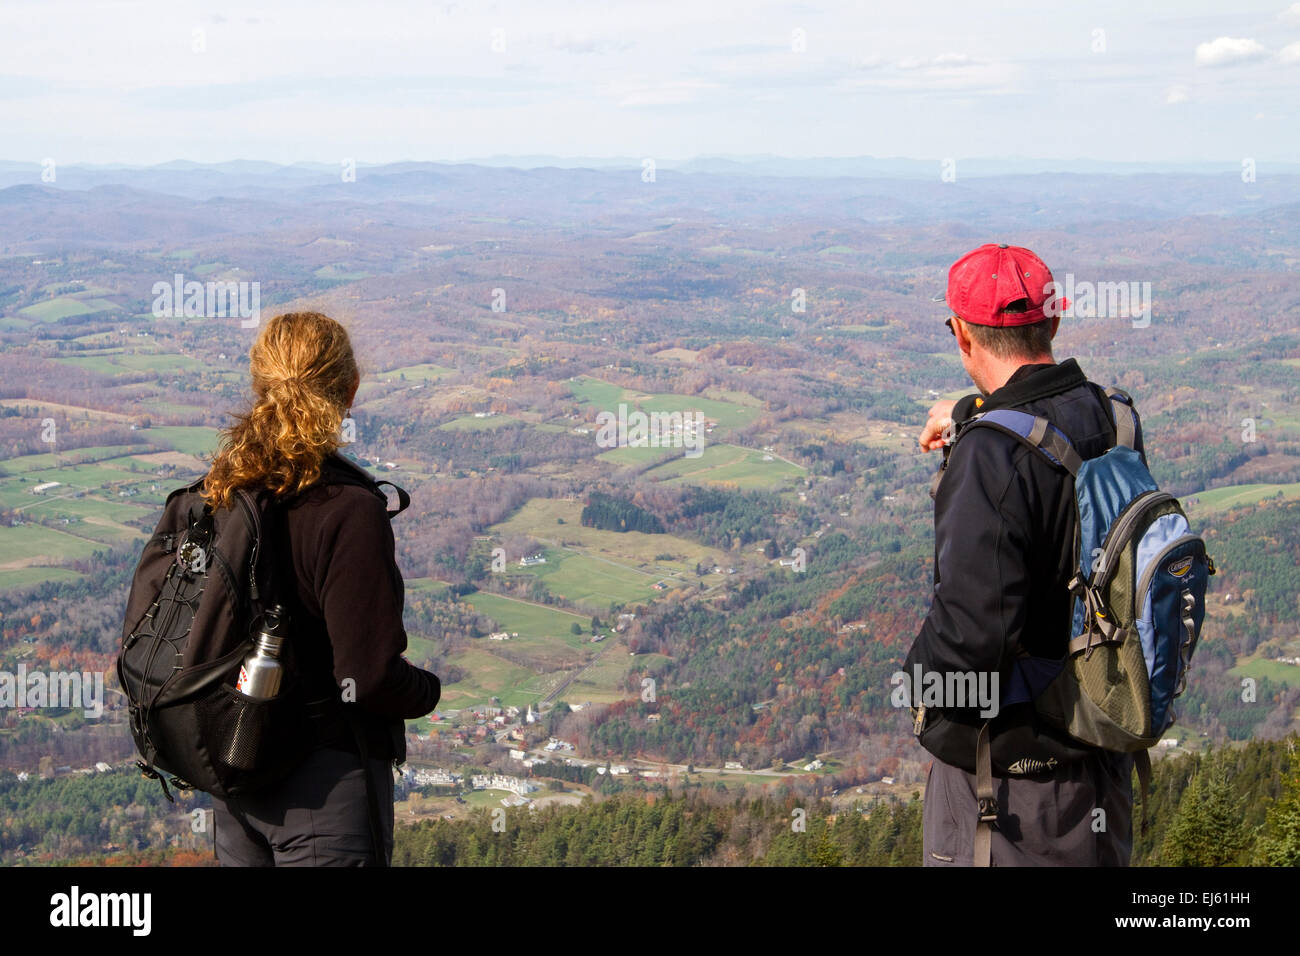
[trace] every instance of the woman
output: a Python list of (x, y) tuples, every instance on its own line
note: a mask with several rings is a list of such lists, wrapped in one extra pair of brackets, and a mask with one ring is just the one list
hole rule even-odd
[[(346, 330), (319, 312), (288, 313), (270, 320), (249, 352), (254, 401), (251, 411), (225, 430), (202, 493), (213, 509), (230, 505), (236, 488), (269, 489), (276, 499), (275, 597), (289, 612), (295, 668), (310, 700), (314, 748), (303, 763), (280, 782), (246, 797), (215, 801), (216, 854), (222, 865), (388, 865), (392, 854), (393, 780), (390, 764), (405, 761), (404, 721), (430, 713), (440, 697), (439, 679), (402, 658), (407, 643), (402, 621), (403, 582), (394, 557), (394, 541), (384, 500), (366, 474), (337, 455), (342, 424), (361, 381)], [(378, 813), (367, 793), (366, 770), (378, 799)]]

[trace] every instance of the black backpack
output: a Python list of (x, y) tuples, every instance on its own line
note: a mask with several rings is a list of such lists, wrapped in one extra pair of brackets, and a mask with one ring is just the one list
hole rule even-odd
[[(250, 793), (289, 775), (316, 745), (312, 706), (336, 707), (350, 714), (337, 695), (309, 705), (307, 689), (295, 664), (292, 630), (281, 656), (285, 674), (278, 695), (266, 700), (248, 697), (236, 690), (237, 677), (267, 610), (277, 601), (282, 508), (267, 491), (237, 490), (234, 507), (212, 510), (199, 494), (204, 478), (170, 493), (155, 532), (145, 546), (130, 589), (117, 668), (118, 681), (128, 701), (130, 731), (142, 759), (136, 762), (146, 776), (157, 779), (170, 800), (165, 774), (176, 788), (201, 790), (223, 799)], [(362, 485), (387, 501), (380, 483), (338, 455), (329, 457), (322, 468), (321, 483)], [(410, 505), (407, 493), (393, 484), (401, 502), (390, 518)], [(352, 725), (364, 760), (367, 755), (365, 737)]]

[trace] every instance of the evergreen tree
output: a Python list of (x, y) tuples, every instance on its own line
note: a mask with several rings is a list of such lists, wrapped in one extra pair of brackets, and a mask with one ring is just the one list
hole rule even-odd
[(1281, 797), (1275, 801), (1268, 811), (1266, 822), (1257, 840), (1253, 861), (1254, 865), (1300, 867), (1300, 758), (1293, 751), (1290, 758), (1290, 768), (1283, 780), (1283, 792)]
[(1196, 773), (1183, 795), (1161, 850), (1162, 862), (1167, 865), (1182, 866), (1223, 866), (1238, 863), (1243, 850), (1249, 846), (1249, 838), (1243, 823), (1243, 802), (1235, 795), (1228, 773), (1227, 754), (1210, 757)]

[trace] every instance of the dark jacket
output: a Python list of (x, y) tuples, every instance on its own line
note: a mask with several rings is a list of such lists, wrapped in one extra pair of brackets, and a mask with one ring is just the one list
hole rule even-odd
[[(362, 719), (372, 756), (405, 760), (404, 721), (430, 713), (440, 698), (440, 682), (435, 675), (412, 665), (402, 656), (408, 645), (403, 623), (404, 584), (395, 560), (394, 539), (383, 496), (356, 484), (338, 484), (340, 472), (365, 473), (335, 455), (324, 463), (322, 481), (288, 502), (281, 531), (289, 537), (294, 576), (293, 613), (293, 644), (305, 681), (317, 697), (343, 698), (348, 687), (356, 703), (346, 704)], [(355, 750), (346, 728), (329, 724), (325, 742)]]
[[(1074, 551), (1075, 505), (1068, 474), (1020, 441), (993, 428), (979, 428), (964, 436), (953, 448), (935, 498), (935, 557), (933, 602), (904, 664), (910, 676), (918, 663), (925, 672), (998, 672), (1005, 691), (1018, 645), (1032, 656), (1059, 659), (1065, 655), (1071, 627), (1072, 601), (1066, 586), (1078, 564)], [(966, 396), (954, 409), (953, 420), (959, 424), (978, 412), (1010, 407), (1047, 418), (1065, 433), (1084, 460), (1104, 453), (1114, 443), (1115, 429), (1109, 400), (1099, 386), (1089, 383), (1074, 358), (1060, 363), (1021, 366), (1002, 387), (985, 398)], [(976, 724), (975, 707), (964, 713), (948, 711), (949, 718)], [(1140, 428), (1135, 447), (1143, 451)]]

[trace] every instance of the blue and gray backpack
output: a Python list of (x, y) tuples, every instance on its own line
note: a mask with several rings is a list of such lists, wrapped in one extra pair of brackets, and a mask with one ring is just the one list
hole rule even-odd
[[(965, 422), (955, 441), (975, 427), (994, 427), (1024, 442), (1072, 477), (1077, 513), (1075, 551), (1078, 567), (1068, 586), (1075, 599), (1071, 636), (1065, 657), (1057, 661), (1019, 655), (1003, 704), (1029, 700), (1043, 718), (1081, 742), (1108, 750), (1133, 753), (1144, 797), (1149, 787), (1149, 750), (1176, 721), (1174, 702), (1186, 687), (1188, 668), (1202, 629), (1208, 577), (1216, 572), (1201, 537), (1193, 532), (1178, 499), (1158, 488), (1135, 445), (1138, 423), (1130, 396), (1117, 388), (1108, 388), (1116, 426), (1116, 444), (1101, 456), (1083, 461), (1066, 436), (1047, 419), (1011, 409), (996, 409)], [(992, 795), (987, 734), (982, 732), (976, 760), (978, 777)]]

